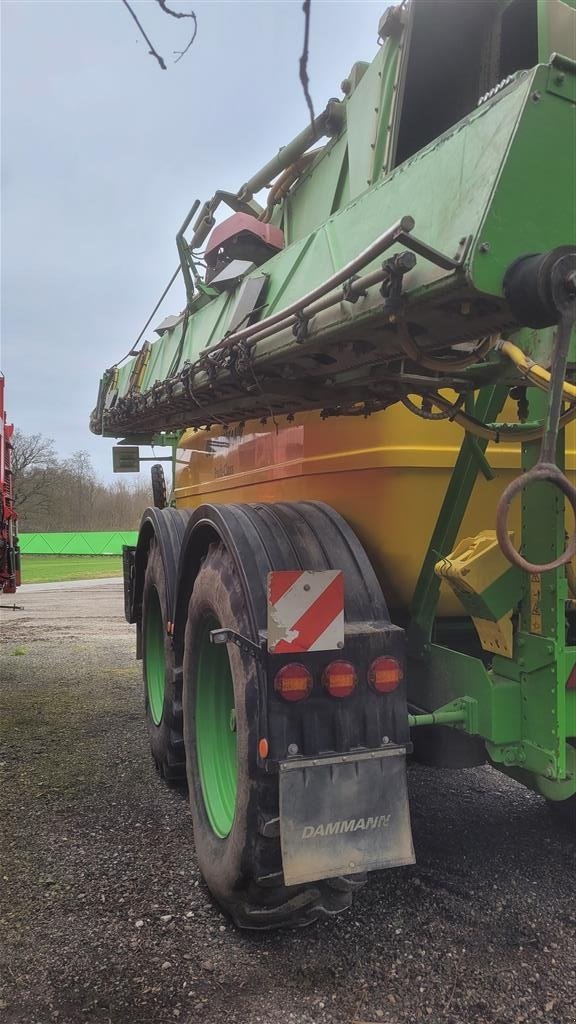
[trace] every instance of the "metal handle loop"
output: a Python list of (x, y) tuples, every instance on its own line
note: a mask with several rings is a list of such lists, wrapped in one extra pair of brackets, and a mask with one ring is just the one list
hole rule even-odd
[(536, 482), (548, 482), (558, 487), (568, 500), (576, 520), (576, 489), (556, 465), (548, 462), (539, 462), (529, 471), (513, 480), (502, 493), (498, 507), (496, 521), (496, 531), (499, 544), (504, 556), (515, 566), (531, 574), (538, 574), (556, 569), (569, 563), (576, 553), (576, 528), (568, 540), (567, 546), (562, 554), (552, 562), (541, 564), (530, 563), (515, 549), (508, 534), (507, 523), (510, 506), (515, 496), (530, 484)]

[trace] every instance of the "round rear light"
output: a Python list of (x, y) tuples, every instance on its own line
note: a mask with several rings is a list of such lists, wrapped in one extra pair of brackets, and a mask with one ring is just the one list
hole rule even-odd
[(368, 675), (368, 679), (370, 684), (375, 691), (379, 693), (389, 693), (395, 690), (399, 685), (402, 680), (403, 676), (401, 665), (392, 657), (382, 656), (374, 660), (370, 667)]
[(342, 698), (350, 696), (355, 690), (357, 683), (357, 674), (355, 668), (350, 662), (342, 660), (338, 660), (329, 664), (324, 671), (322, 678), (322, 684), (331, 697)]
[(308, 697), (311, 692), (313, 684), (312, 675), (304, 665), (297, 663), (289, 663), (281, 668), (277, 673), (274, 680), (274, 690), (285, 700), (294, 702), (302, 700)]

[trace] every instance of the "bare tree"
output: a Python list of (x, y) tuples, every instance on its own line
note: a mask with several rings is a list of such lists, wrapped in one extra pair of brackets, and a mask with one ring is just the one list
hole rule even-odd
[(13, 438), (13, 451), (12, 464), (15, 477), (31, 468), (43, 468), (54, 465), (56, 461), (56, 454), (53, 440), (45, 437), (41, 434), (26, 434), (16, 429)]
[(91, 512), (97, 487), (96, 476), (89, 456), (86, 451), (75, 451), (71, 457), (63, 462), (61, 466), (60, 476), (62, 487), (62, 496), (65, 502), (68, 516), (73, 524), (69, 528), (79, 530), (85, 530), (90, 529)]
[(39, 514), (46, 515), (52, 507), (54, 499), (54, 478), (58, 465), (53, 440), (38, 434), (25, 434), (16, 430), (13, 437), (12, 465), (14, 476), (15, 505), (24, 526), (27, 520)]
[(13, 466), (15, 478), (15, 496), (21, 532), (41, 532), (123, 530), (137, 530), (144, 509), (152, 502), (151, 488), (148, 473), (130, 480), (116, 479), (108, 484), (98, 480), (89, 455), (84, 451), (76, 451), (67, 459), (59, 459), (56, 454), (53, 441), (40, 434), (29, 435), (16, 431), (14, 437)]

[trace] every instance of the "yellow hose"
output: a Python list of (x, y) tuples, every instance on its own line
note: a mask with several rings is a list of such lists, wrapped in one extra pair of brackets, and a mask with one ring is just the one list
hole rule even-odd
[[(517, 427), (507, 424), (500, 425), (496, 428), (486, 426), (479, 421), (465, 413), (459, 411), (449, 418), (475, 436), (492, 441), (515, 441), (522, 443), (538, 440), (543, 434), (544, 426), (530, 430), (525, 430), (521, 426)], [(453, 404), (436, 393), (429, 398), (437, 407), (447, 412), (453, 411)], [(561, 430), (576, 417), (576, 404), (560, 418), (559, 425)]]
[[(484, 439), (497, 441), (512, 440), (527, 442), (539, 439), (543, 432), (544, 427), (531, 430), (523, 430), (504, 423), (496, 428), (486, 426), (464, 412), (459, 411), (449, 417), (470, 433)], [(550, 391), (551, 374), (528, 357), (520, 348), (509, 341), (496, 342), (496, 348), (502, 351), (531, 383), (545, 390)], [(563, 398), (570, 403), (576, 402), (576, 386), (565, 381), (563, 387)], [(437, 392), (432, 396), (433, 403), (442, 410), (449, 412), (453, 409), (453, 405)], [(576, 418), (576, 404), (560, 417), (559, 425), (561, 429)]]
[[(496, 345), (514, 364), (534, 385), (546, 390), (550, 389), (551, 374), (532, 360), (518, 347), (509, 341), (504, 341)], [(576, 386), (565, 381), (563, 387), (563, 395), (565, 400), (569, 402), (576, 402)]]

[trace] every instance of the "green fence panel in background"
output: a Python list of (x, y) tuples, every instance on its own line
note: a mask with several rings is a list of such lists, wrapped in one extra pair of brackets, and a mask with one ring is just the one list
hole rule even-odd
[(93, 531), (89, 532), (31, 533), (20, 534), (20, 547), (23, 554), (40, 555), (121, 555), (123, 545), (135, 546), (137, 541), (137, 531), (114, 532), (105, 532)]

